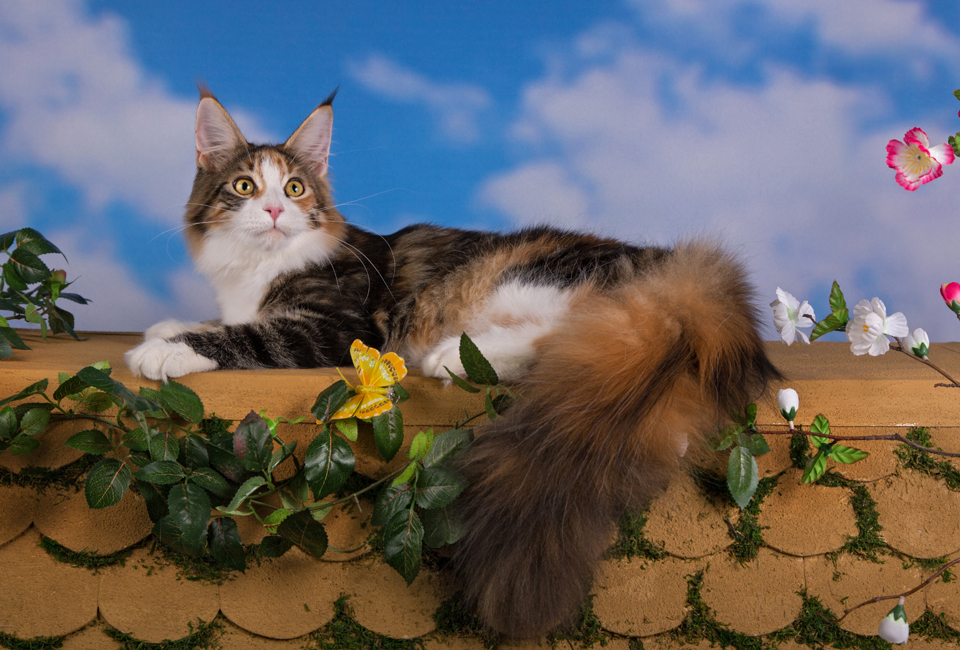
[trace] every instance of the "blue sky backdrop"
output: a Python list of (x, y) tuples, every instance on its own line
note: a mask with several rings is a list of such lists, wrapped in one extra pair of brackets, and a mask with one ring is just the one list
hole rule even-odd
[(946, 169), (943, 177), (911, 194), (898, 186), (885, 162), (885, 143), (918, 125), (938, 144), (960, 128), (954, 89), (960, 86), (960, 4), (954, 0), (574, 0), (453, 3), (448, 1), (133, 2), (117, 0), (6, 0), (0, 7), (0, 231), (36, 227), (67, 252), (74, 289), (94, 302), (75, 309), (78, 330), (141, 330), (163, 318), (204, 319), (217, 317), (212, 291), (193, 270), (178, 228), (194, 171), (194, 122), (198, 80), (206, 81), (251, 141), (284, 140), (337, 85), (331, 176), (343, 214), (364, 227), (385, 233), (419, 220), (466, 228), (509, 229), (538, 223), (580, 228), (641, 243), (668, 244), (687, 234), (719, 235), (746, 260), (770, 318), (767, 334), (773, 338), (771, 301), (778, 286), (811, 303), (823, 318), (830, 284), (839, 279), (850, 304), (876, 295), (938, 340), (958, 340), (958, 323), (939, 298), (940, 283), (960, 279), (960, 220), (957, 215), (960, 163)]

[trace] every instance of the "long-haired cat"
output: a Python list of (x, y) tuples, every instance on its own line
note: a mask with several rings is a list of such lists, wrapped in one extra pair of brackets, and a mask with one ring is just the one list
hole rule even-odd
[(502, 234), (417, 225), (383, 237), (352, 227), (337, 210), (326, 178), (332, 129), (332, 97), (315, 109), (283, 145), (249, 144), (214, 95), (202, 88), (196, 123), (197, 173), (185, 216), (187, 242), (196, 264), (215, 287), (221, 320), (203, 324), (166, 321), (147, 330), (144, 342), (125, 356), (133, 372), (156, 380), (218, 369), (317, 367), (349, 363), (349, 345), (356, 337), (381, 350), (394, 350), (429, 376), (446, 378), (445, 366), (459, 373), (458, 336), (466, 331), (505, 381), (513, 382), (521, 399), (502, 418), (480, 430), (460, 469), (471, 485), (461, 498), (465, 532), (452, 561), (465, 593), (488, 626), (514, 637), (535, 636), (569, 620), (582, 602), (623, 509), (645, 505), (678, 472), (689, 445), (697, 446), (735, 408), (742, 408), (779, 374), (764, 354), (749, 284), (739, 263), (716, 245), (698, 240), (670, 248), (638, 247), (616, 240), (545, 228)]

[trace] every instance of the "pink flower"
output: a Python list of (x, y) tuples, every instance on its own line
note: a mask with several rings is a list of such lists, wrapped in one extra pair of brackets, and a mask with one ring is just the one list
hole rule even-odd
[(954, 282), (949, 283), (945, 283), (941, 285), (941, 294), (948, 307), (956, 313), (960, 314), (960, 283)]
[(942, 176), (942, 165), (951, 165), (955, 157), (952, 147), (945, 143), (930, 148), (928, 138), (924, 131), (915, 127), (906, 133), (903, 142), (892, 140), (887, 145), (887, 163), (889, 167), (897, 170), (896, 181), (904, 188), (912, 192), (921, 185)]

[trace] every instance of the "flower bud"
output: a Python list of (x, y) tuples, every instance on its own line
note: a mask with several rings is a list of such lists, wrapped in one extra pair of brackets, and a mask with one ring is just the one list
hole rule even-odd
[(881, 622), (878, 631), (878, 635), (883, 639), (891, 643), (898, 644), (906, 644), (909, 634), (909, 626), (907, 622), (904, 606), (905, 598), (900, 596), (898, 603)]
[(791, 388), (778, 390), (777, 400), (778, 406), (783, 417), (791, 424), (791, 429), (793, 424), (799, 404), (799, 400), (797, 392)]
[(51, 271), (50, 280), (54, 282), (60, 283), (61, 285), (66, 283), (67, 274), (65, 270), (55, 269)]
[(954, 282), (941, 284), (941, 294), (945, 302), (950, 309), (960, 315), (960, 283)]
[(915, 356), (926, 359), (929, 354), (929, 337), (923, 329), (917, 328), (912, 333), (907, 335), (903, 340), (903, 345), (904, 349), (912, 352)]

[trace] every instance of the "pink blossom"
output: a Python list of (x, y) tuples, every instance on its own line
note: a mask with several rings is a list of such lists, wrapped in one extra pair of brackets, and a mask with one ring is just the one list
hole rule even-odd
[(954, 282), (949, 283), (945, 283), (941, 285), (941, 294), (948, 307), (956, 313), (960, 314), (960, 283)]
[(913, 128), (905, 134), (904, 141), (890, 140), (887, 146), (887, 163), (889, 167), (897, 170), (896, 181), (904, 188), (913, 192), (921, 185), (942, 176), (942, 165), (951, 165), (955, 157), (952, 147), (946, 143), (930, 147), (927, 135), (919, 128)]

